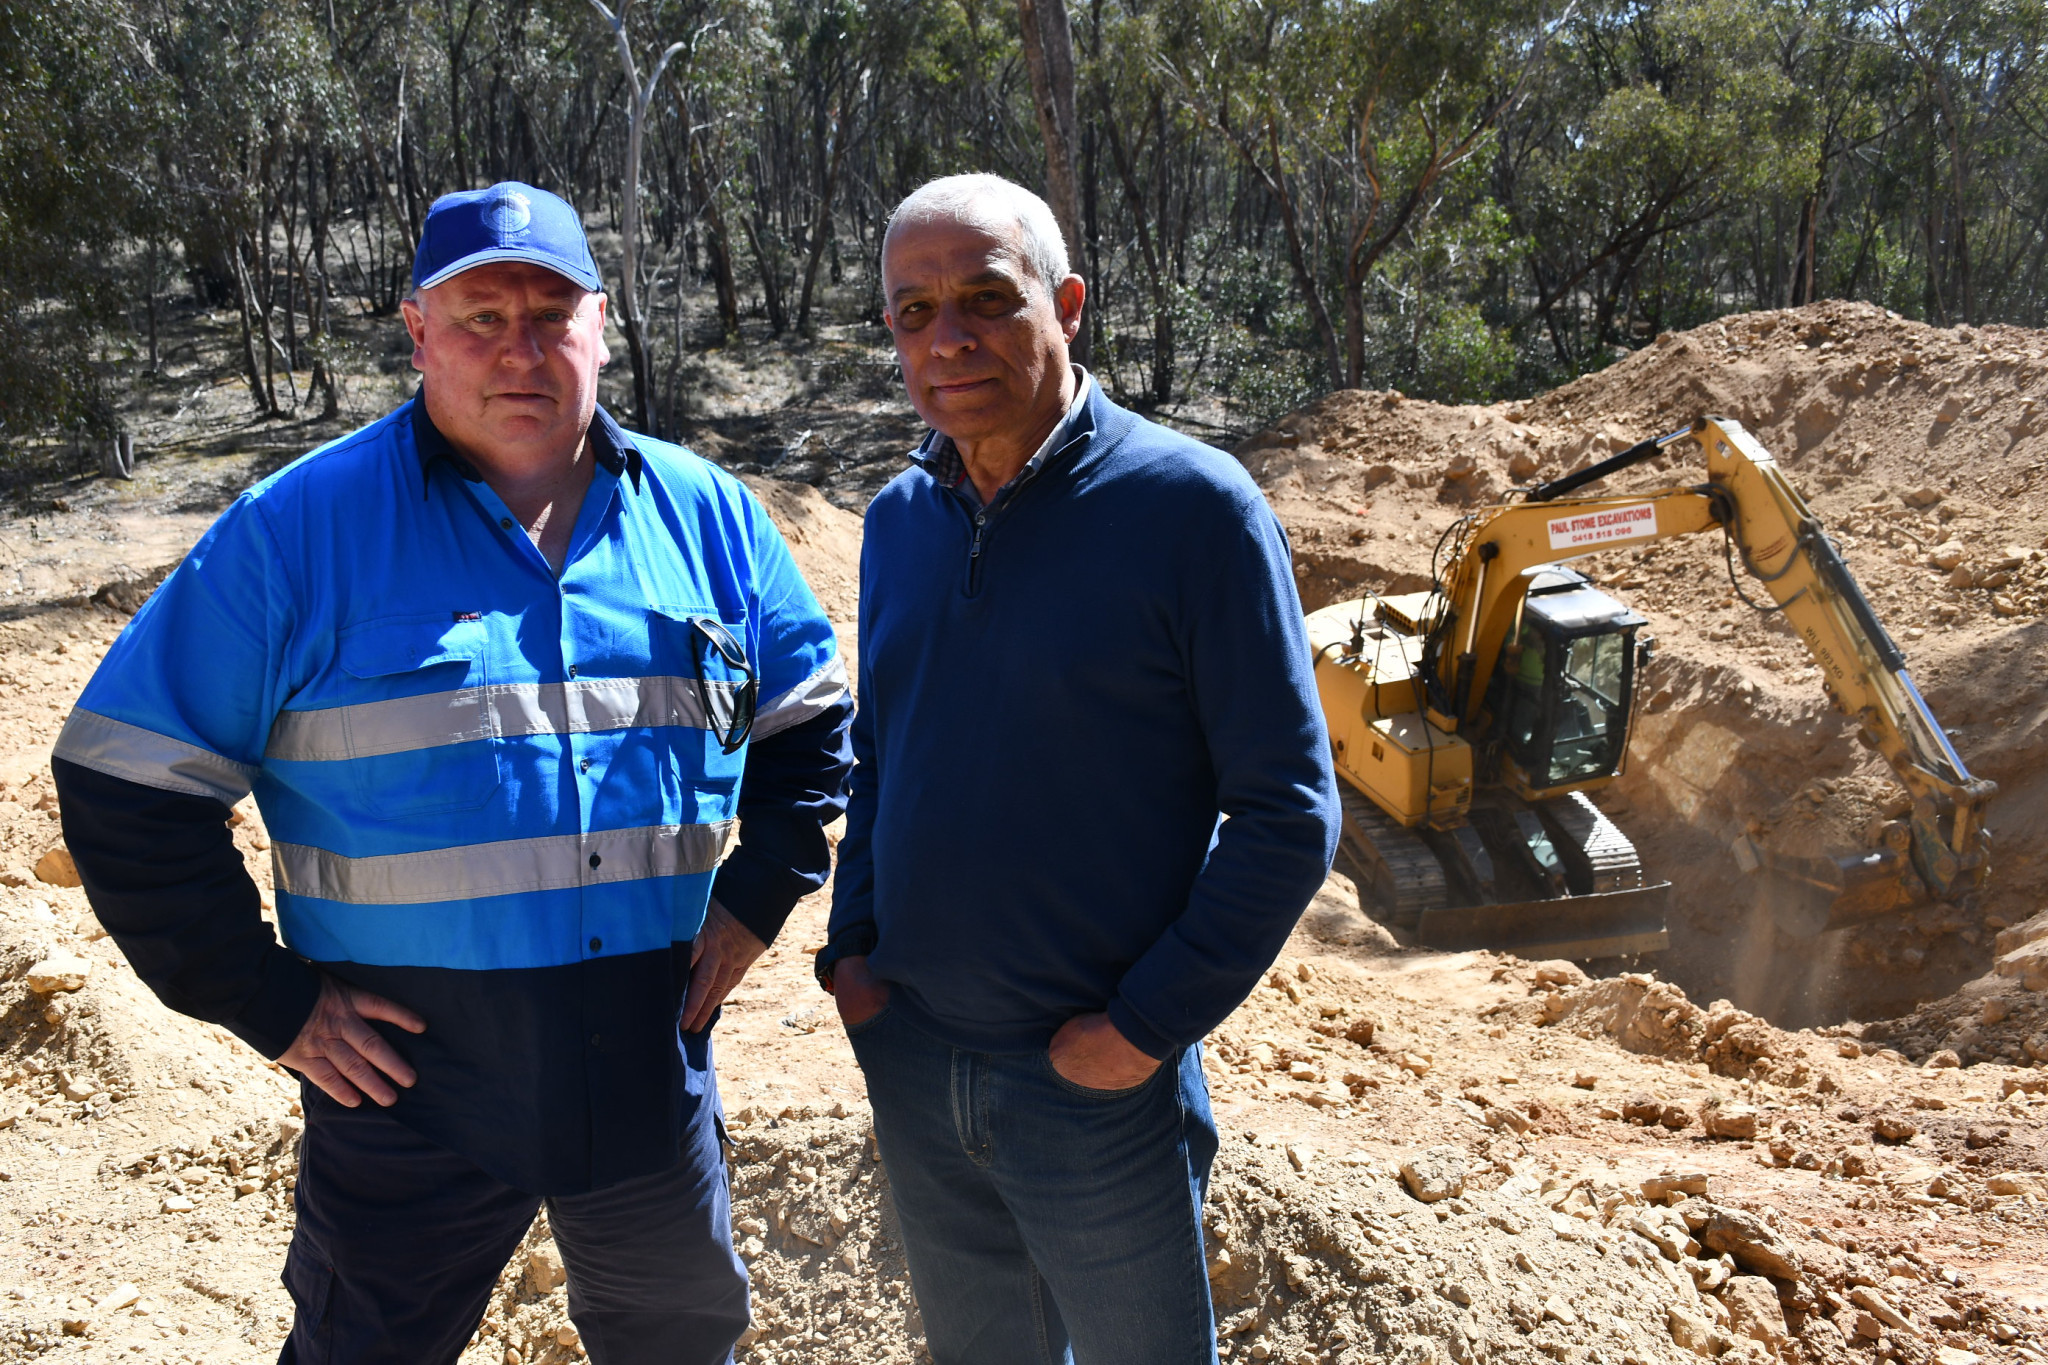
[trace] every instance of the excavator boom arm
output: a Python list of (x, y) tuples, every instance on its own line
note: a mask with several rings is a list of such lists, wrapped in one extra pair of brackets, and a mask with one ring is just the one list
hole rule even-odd
[[(1985, 868), (1983, 810), (1997, 786), (1971, 776), (1913, 682), (1904, 660), (1819, 522), (1770, 456), (1737, 422), (1708, 416), (1686, 430), (1649, 442), (1533, 491), (1528, 501), (1494, 508), (1468, 524), (1443, 593), (1442, 615), (1436, 623), (1437, 703), (1460, 728), (1476, 723), (1530, 583), (1527, 571), (1610, 548), (1724, 528), (1750, 574), (1761, 582), (1822, 671), (1824, 687), (1840, 709), (1859, 722), (1864, 739), (1883, 755), (1916, 802), (1909, 846), (1916, 872), (1934, 895), (1950, 899), (1981, 881)], [(1625, 495), (1568, 496), (1598, 478), (1657, 455), (1689, 436), (1705, 456), (1707, 483)]]

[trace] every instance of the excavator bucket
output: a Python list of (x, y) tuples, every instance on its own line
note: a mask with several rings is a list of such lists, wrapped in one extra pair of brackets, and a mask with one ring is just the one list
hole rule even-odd
[(1733, 841), (1732, 851), (1739, 868), (1766, 886), (1766, 903), (1780, 927), (1797, 936), (1806, 937), (1914, 907), (1929, 900), (1907, 854), (1892, 848), (1835, 858), (1794, 856), (1770, 851), (1745, 834)]
[(1450, 952), (1485, 948), (1513, 952), (1521, 956), (1580, 960), (1637, 955), (1664, 950), (1670, 942), (1666, 924), (1672, 884), (1665, 882), (1649, 886), (1520, 902), (1435, 909), (1421, 913), (1415, 931), (1420, 944)]

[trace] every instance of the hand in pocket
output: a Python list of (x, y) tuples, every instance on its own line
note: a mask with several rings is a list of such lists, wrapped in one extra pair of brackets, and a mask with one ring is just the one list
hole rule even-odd
[(1091, 1090), (1114, 1091), (1134, 1088), (1149, 1079), (1161, 1064), (1126, 1040), (1105, 1012), (1074, 1016), (1054, 1036), (1048, 1050), (1051, 1066), (1059, 1076), (1074, 1085)]
[(855, 1028), (876, 1016), (888, 1006), (890, 995), (888, 987), (872, 974), (866, 955), (842, 958), (833, 969), (834, 999), (842, 1023), (849, 1029)]

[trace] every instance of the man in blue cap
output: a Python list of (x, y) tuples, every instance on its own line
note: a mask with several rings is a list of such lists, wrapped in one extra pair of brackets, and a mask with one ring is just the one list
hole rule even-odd
[[(298, 1220), (283, 1276), (299, 1310), (281, 1362), (453, 1362), (471, 1337), (502, 1267), (544, 1202), (568, 1271), (570, 1314), (599, 1365), (725, 1362), (748, 1321), (746, 1272), (733, 1255), (709, 1028), (720, 1002), (829, 865), (823, 826), (843, 809), (850, 703), (832, 632), (773, 525), (738, 482), (680, 448), (622, 431), (596, 403), (606, 299), (575, 210), (546, 191), (510, 183), (441, 198), (428, 213), (405, 311), (422, 392), (391, 415), (308, 455), (240, 496), (123, 633), (72, 712), (53, 756), (67, 839), (94, 907), (139, 974), (170, 1007), (221, 1024), (304, 1077)], [(229, 806), (253, 790), (273, 839), (279, 943), (228, 834)]]

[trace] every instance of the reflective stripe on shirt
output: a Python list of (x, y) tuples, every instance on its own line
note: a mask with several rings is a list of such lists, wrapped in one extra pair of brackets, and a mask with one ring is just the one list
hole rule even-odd
[[(707, 729), (697, 679), (657, 676), (538, 684), (499, 684), (319, 710), (279, 711), (265, 747), (266, 760), (335, 761), (411, 751), (485, 739), (674, 726)], [(704, 684), (730, 714), (736, 687), (727, 681)]]
[(273, 848), (277, 887), (293, 895), (364, 905), (420, 904), (569, 889), (606, 883), (706, 873), (716, 867), (730, 848), (737, 822), (728, 820), (706, 825), (657, 826), (484, 843), (406, 854), (350, 858), (323, 849), (279, 842)]
[(819, 669), (797, 686), (763, 704), (758, 711), (752, 729), (753, 739), (762, 739), (805, 722), (831, 706), (838, 704), (848, 691), (848, 680), (843, 661), (835, 654)]
[[(319, 710), (280, 710), (266, 744), (265, 759), (287, 761), (340, 761), (498, 738), (667, 727), (708, 728), (702, 700), (708, 691), (716, 714), (731, 715), (738, 688), (733, 683), (668, 676), (538, 684), (499, 684)], [(836, 655), (810, 677), (760, 709), (752, 731), (758, 739), (786, 729), (838, 702), (848, 690), (844, 665)]]
[[(746, 751), (723, 752), (719, 735), (749, 674), (762, 697), (753, 733), (773, 735), (843, 701), (848, 689), (831, 631), (767, 515), (736, 480), (677, 448), (623, 434), (600, 409), (588, 434), (599, 456), (560, 570), (549, 567), (489, 486), (431, 447), (437, 437), (415, 404), (290, 466), (240, 497), (123, 633), (81, 698), (56, 752), (69, 761), (145, 785), (233, 802), (254, 789), (273, 843), (279, 922), (288, 944), (318, 959), (465, 970), (543, 967), (690, 940), (702, 920), (712, 874), (731, 845)], [(426, 933), (374, 907), (410, 907), (471, 930)], [(703, 619), (722, 622), (744, 663), (704, 647)], [(465, 933), (517, 917), (526, 927), (478, 943)], [(623, 915), (602, 934), (577, 926)]]
[(231, 806), (250, 793), (258, 768), (235, 762), (210, 750), (84, 709), (74, 708), (62, 729), (53, 755), (107, 774), (168, 791), (215, 798)]

